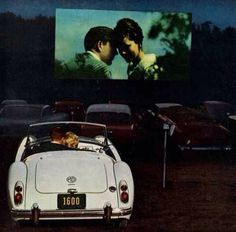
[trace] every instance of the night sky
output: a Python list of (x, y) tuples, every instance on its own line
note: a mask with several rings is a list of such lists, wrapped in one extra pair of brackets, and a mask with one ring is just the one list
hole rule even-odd
[(211, 21), (214, 25), (225, 28), (223, 27), (231, 26), (236, 27), (236, 0), (158, 0), (148, 0), (144, 1), (140, 0), (133, 1), (113, 0), (51, 0), (0, 0), (0, 12), (10, 11), (25, 18), (29, 18), (34, 17), (38, 15), (49, 16), (55, 16), (55, 8), (71, 8), (94, 9), (120, 10), (151, 11), (181, 12), (188, 12), (192, 13), (193, 17), (193, 22), (200, 23), (207, 21)]

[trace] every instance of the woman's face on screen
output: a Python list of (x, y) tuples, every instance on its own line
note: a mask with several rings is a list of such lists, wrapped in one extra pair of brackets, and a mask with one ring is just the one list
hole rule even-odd
[(125, 60), (128, 64), (129, 63), (132, 61), (139, 59), (140, 49), (139, 44), (135, 43), (132, 39), (131, 41), (128, 36), (125, 36), (120, 44), (118, 49), (120, 54)]

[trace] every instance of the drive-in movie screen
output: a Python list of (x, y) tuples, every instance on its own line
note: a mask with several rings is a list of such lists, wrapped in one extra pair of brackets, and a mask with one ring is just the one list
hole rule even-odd
[(67, 9), (56, 9), (55, 50), (55, 78), (60, 79), (93, 79), (126, 80), (186, 80), (188, 75), (189, 63), (189, 56), (191, 49), (191, 13), (181, 12), (123, 11), (105, 10)]

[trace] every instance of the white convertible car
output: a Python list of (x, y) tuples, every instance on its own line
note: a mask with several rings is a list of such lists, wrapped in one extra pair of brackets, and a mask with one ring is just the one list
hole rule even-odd
[[(103, 219), (108, 223), (112, 221), (117, 222), (117, 226), (125, 227), (132, 214), (134, 195), (134, 185), (132, 175), (130, 168), (126, 163), (122, 161), (116, 149), (107, 137), (107, 133), (106, 126), (101, 124), (78, 122), (48, 122), (30, 125), (27, 137), (23, 139), (18, 149), (14, 163), (9, 167), (8, 184), (8, 191), (9, 207), (12, 218), (16, 221), (29, 220), (37, 224), (40, 220), (79, 219)], [(50, 130), (56, 127), (61, 127), (65, 131), (72, 131), (79, 136), (79, 143), (78, 147), (73, 149), (63, 146), (59, 149), (54, 150), (52, 149), (45, 150), (45, 144), (50, 144)]]

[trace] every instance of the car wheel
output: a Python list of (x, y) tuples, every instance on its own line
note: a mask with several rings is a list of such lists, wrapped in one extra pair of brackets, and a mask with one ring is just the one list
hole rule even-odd
[(22, 228), (22, 227), (26, 226), (27, 222), (25, 221), (20, 221), (22, 220), (18, 221), (13, 221), (12, 219), (12, 226), (17, 229), (17, 230)]
[(128, 224), (128, 219), (121, 219), (119, 222), (118, 227), (121, 228), (126, 228)]

